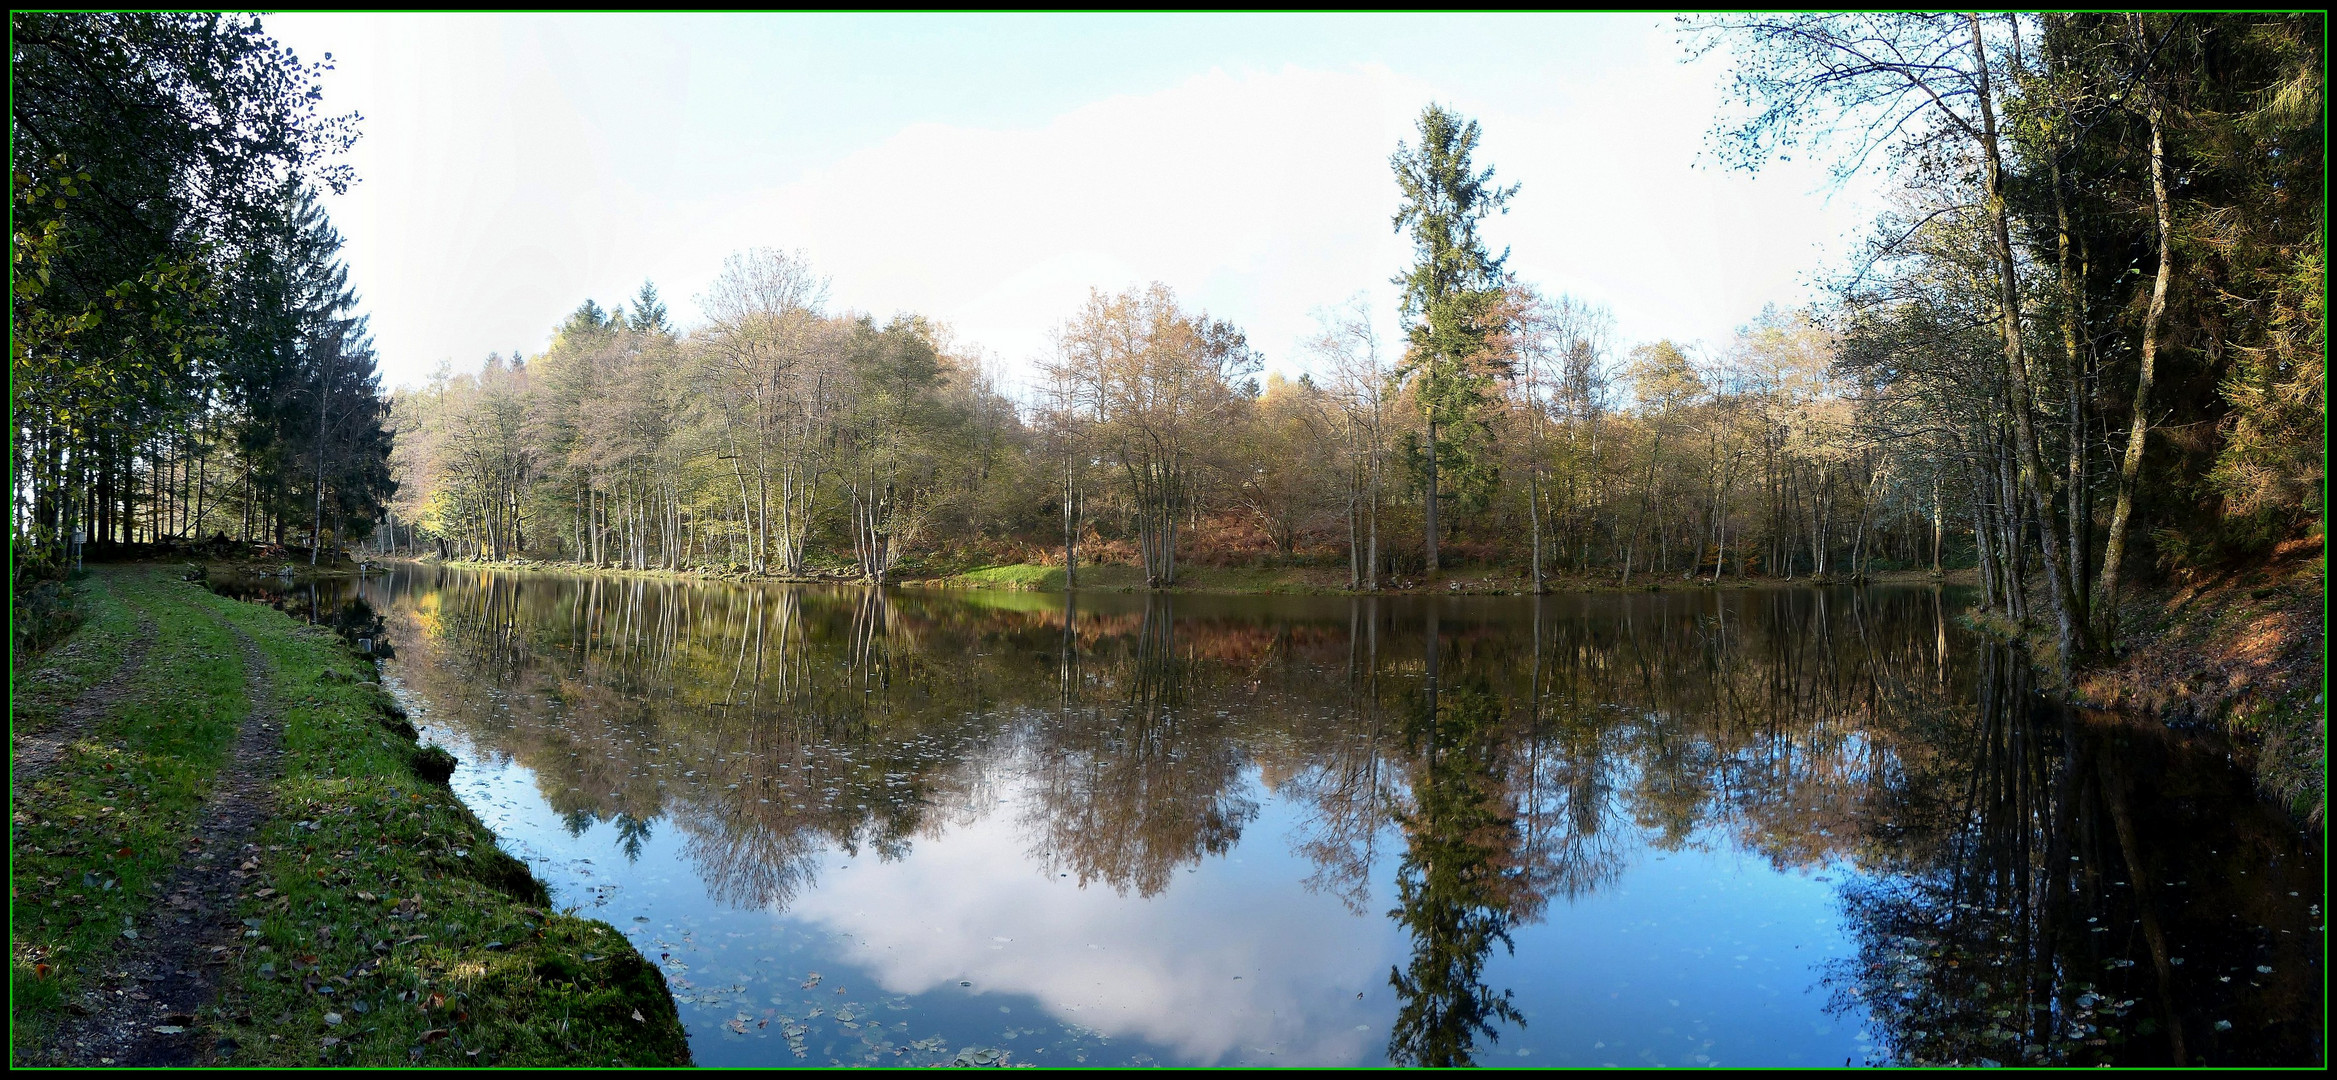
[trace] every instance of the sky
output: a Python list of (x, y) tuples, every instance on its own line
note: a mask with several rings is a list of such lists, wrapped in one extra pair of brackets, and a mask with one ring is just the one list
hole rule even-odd
[(832, 280), (831, 310), (927, 315), (988, 359), (1010, 391), (1023, 383), (1087, 292), (1165, 282), (1188, 304), (1241, 325), (1272, 371), (1305, 372), (1323, 312), (1362, 295), (1389, 342), (1397, 338), (1394, 284), (1411, 251), (1391, 223), (1399, 199), (1388, 159), (1430, 101), (1482, 123), (1478, 162), (1521, 189), (1485, 232), (1521, 280), (1611, 308), (1622, 345), (1666, 338), (1716, 351), (1766, 304), (1803, 304), (1872, 217), (1873, 194), (1794, 161), (1748, 176), (1713, 159), (1706, 136), (1724, 102), (1725, 56), (1692, 61), (1668, 15), (401, 15), (267, 15), (266, 29), (307, 59), (333, 59), (324, 83), (328, 110), (361, 114), (354, 188), (327, 199), (390, 386), (419, 384), (442, 362), (471, 369), (489, 353), (540, 352), (557, 322), (587, 297), (611, 307), (652, 280), (685, 328), (727, 255), (757, 246), (799, 251)]

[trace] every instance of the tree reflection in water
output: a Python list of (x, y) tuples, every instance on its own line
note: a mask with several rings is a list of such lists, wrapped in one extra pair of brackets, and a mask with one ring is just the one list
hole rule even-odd
[(1398, 908), (1389, 913), (1409, 934), (1414, 952), (1406, 968), (1389, 973), (1400, 1007), (1388, 1039), (1388, 1058), (1398, 1064), (1442, 1067), (1471, 1065), (1477, 1039), (1498, 1040), (1497, 1023), (1524, 1024), (1508, 990), (1495, 992), (1482, 981), (1483, 967), (1494, 944), (1511, 948), (1510, 926), (1539, 914), (1541, 899), (1520, 863), (1521, 836), (1508, 794), (1504, 706), (1481, 674), (1463, 674), (1448, 688), (1440, 677), (1438, 618), (1433, 608), (1426, 615), (1424, 678), (1403, 709), (1404, 744), (1415, 764), (1410, 809), (1396, 818), (1408, 841), (1397, 872)]
[(2038, 706), (2024, 662), (1955, 628), (1952, 598), (1935, 589), (1757, 590), (1490, 601), (991, 594), (767, 587), (420, 570), (366, 586), (409, 659), (396, 671), (481, 750), (525, 763), (555, 811), (614, 826), (629, 854), (667, 823), (712, 897), (743, 907), (783, 908), (814, 885), (823, 852), (897, 859), (965, 821), (1011, 813), (1035, 870), (1140, 898), (1162, 895), (1183, 871), (1235, 848), (1269, 799), (1290, 808), (1310, 887), (1368, 914), (1392, 891), (1413, 955), (1392, 973), (1401, 1003), (1387, 1053), (1395, 1061), (1461, 1065), (1525, 1011), (1484, 981), (1494, 946), (1559, 902), (1607, 887), (1649, 847), (1731, 846), (1785, 871), (1836, 873), (1861, 954), (1827, 976), (1842, 1010), (1873, 1016), (1885, 1060), (1908, 1063), (2299, 1063), (2319, 1057), (2318, 847), (2255, 800), (2242, 772), (2197, 738)]
[(1914, 1064), (2253, 1065), (2309, 1063), (2320, 1056), (2317, 932), (2308, 897), (2317, 898), (2319, 857), (2214, 749), (2151, 724), (2049, 705), (2032, 689), (2030, 667), (2005, 646), (1982, 645), (1975, 710), (1936, 709), (1906, 734), (1938, 747), (1888, 788), (1901, 826), (1883, 838), (1844, 897), (1861, 945), (1857, 957), (1831, 973), (1838, 1009), (1869, 1011), (1888, 1035), (1890, 1060)]
[(1032, 859), (1049, 873), (1069, 873), (1083, 886), (1094, 882), (1149, 898), (1167, 888), (1177, 867), (1230, 851), (1259, 807), (1240, 780), (1245, 761), (1239, 741), (1230, 735), (1226, 710), (1196, 707), (1192, 694), (1198, 662), (1189, 648), (1180, 648), (1171, 595), (1147, 595), (1132, 639), (1117, 635), (1090, 647), (1079, 665), (1094, 681), (1064, 687), (1059, 708), (1037, 715), (1023, 763), (1037, 799), (1024, 818), (1035, 838)]

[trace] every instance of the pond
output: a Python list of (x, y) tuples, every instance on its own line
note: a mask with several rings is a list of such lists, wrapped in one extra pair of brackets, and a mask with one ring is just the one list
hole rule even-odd
[(384, 674), (426, 732), (462, 759), (454, 788), (550, 886), (557, 901), (620, 927), (667, 974), (701, 1065), (1192, 1065), (1835, 1066), (1847, 1064), (2319, 1065), (2324, 925), (2320, 841), (2255, 797), (2244, 768), (2210, 738), (2047, 704), (2019, 655), (1959, 627), (1960, 592), (1936, 587), (1712, 590), (1528, 597), (1245, 597), (866, 590), (400, 567), (387, 575), (274, 598), (292, 612), (395, 644)]

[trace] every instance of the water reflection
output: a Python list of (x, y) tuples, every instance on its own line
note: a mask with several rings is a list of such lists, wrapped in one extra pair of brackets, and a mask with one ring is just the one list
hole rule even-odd
[(1404, 744), (1415, 764), (1409, 807), (1395, 815), (1407, 843), (1397, 871), (1398, 908), (1389, 913), (1409, 934), (1413, 950), (1408, 966), (1389, 975), (1400, 1005), (1388, 1042), (1388, 1058), (1394, 1063), (1446, 1067), (1473, 1064), (1477, 1040), (1499, 1041), (1498, 1024), (1524, 1024), (1508, 990), (1494, 991), (1483, 982), (1483, 966), (1494, 944), (1512, 949), (1511, 925), (1538, 916), (1545, 892), (1536, 888), (1508, 783), (1510, 757), (1503, 704), (1481, 673), (1466, 674), (1448, 687), (1440, 677), (1441, 640), (1436, 611), (1429, 611), (1424, 639), (1424, 678), (1402, 710)]
[(1927, 718), (1921, 733), (1943, 752), (1907, 759), (1910, 775), (1890, 789), (1899, 826), (1869, 853), (1871, 875), (1845, 892), (1861, 941), (1859, 959), (1834, 975), (1843, 1005), (1873, 1010), (1884, 1022), (1897, 1060), (1937, 1064), (2049, 1063), (2077, 1065), (2276, 1065), (2314, 1062), (2320, 1057), (2318, 859), (2280, 819), (2255, 807), (2246, 779), (2208, 746), (2112, 716), (2040, 707), (2027, 667), (1992, 649), (1981, 656), (1977, 723), (1953, 710)]
[[(837, 931), (852, 944), (821, 963), (854, 965), (947, 1033), (986, 1023), (942, 991), (1014, 993), (1072, 1029), (1135, 1040), (1171, 1061), (1464, 1065), (1527, 1052), (1535, 1064), (1598, 1064), (1616, 1050), (1595, 1032), (1581, 931), (1618, 899), (1634, 918), (1609, 934), (1678, 969), (1595, 972), (1641, 1063), (1817, 1064), (1828, 1054), (1899, 1063), (2313, 1064), (2320, 1058), (2319, 848), (2253, 796), (2218, 748), (2153, 727), (2041, 707), (2017, 658), (1958, 630), (1955, 597), (1933, 589), (1781, 590), (1503, 600), (984, 595), (727, 586), (412, 569), (362, 586), (406, 656), (393, 670), (421, 704), (499, 767), (522, 768), (564, 836), (600, 836), (646, 871), (672, 860), (717, 908)], [(1707, 992), (1707, 1014), (1764, 1017), (1717, 1045), (1664, 1011), (1688, 1007), (1655, 976)], [(859, 1034), (873, 1061), (920, 1064), (918, 1044)], [(729, 1014), (691, 1020), (708, 1054)], [(1766, 919), (1718, 940), (1735, 914), (1775, 911)], [(775, 934), (768, 923), (732, 922), (731, 937)], [(1834, 896), (1813, 906), (1797, 883), (1816, 879)], [(1734, 888), (1731, 902), (1681, 890)]]

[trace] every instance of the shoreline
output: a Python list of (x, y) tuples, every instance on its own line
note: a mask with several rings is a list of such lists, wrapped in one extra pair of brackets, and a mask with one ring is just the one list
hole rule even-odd
[[(1397, 579), (1375, 591), (1347, 588), (1343, 570), (1312, 567), (1197, 567), (1186, 569), (1187, 582), (1158, 589), (1144, 587), (1135, 566), (1082, 566), (1075, 592), (1249, 595), (1406, 596), (1447, 595), (1534, 595), (1528, 579), (1501, 571), (1448, 571), (1441, 591), (1415, 579)], [(1880, 571), (1859, 580), (1830, 576), (1819, 578), (1722, 577), (1719, 581), (1670, 577), (1627, 584), (1575, 577), (1547, 576), (1542, 595), (1760, 589), (1765, 588), (1887, 586), (1935, 584), (1964, 586), (1976, 584), (1976, 570), (1965, 568), (1934, 573), (1928, 570)], [(796, 576), (696, 569), (639, 569), (523, 559), (502, 561), (424, 558), (387, 557), (372, 565), (436, 566), (497, 573), (532, 573), (745, 584), (792, 584), (866, 587), (866, 583), (850, 574)], [(1013, 592), (1064, 592), (1060, 565), (1020, 563), (994, 565), (943, 575), (907, 574), (885, 582), (884, 588)]]
[[(379, 683), (378, 665), (332, 632), (260, 604), (226, 598), (183, 576), (185, 563), (102, 564), (77, 582), (91, 615), (84, 627), (30, 663), (12, 687), (14, 750), (43, 735), (60, 747), (38, 775), (15, 777), (12, 858), (12, 1062), (21, 1065), (185, 1064), (238, 1067), (687, 1065), (688, 1042), (663, 976), (612, 925), (552, 909), (545, 887), (444, 784), (453, 763), (442, 748), (421, 745), (404, 709)], [(143, 970), (196, 973), (147, 982), (153, 1001), (116, 992)], [(118, 646), (141, 634), (154, 645), (141, 651)]]

